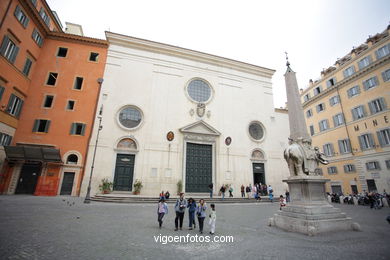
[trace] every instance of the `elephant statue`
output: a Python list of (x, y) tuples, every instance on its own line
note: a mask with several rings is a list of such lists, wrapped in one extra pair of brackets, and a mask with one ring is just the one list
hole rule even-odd
[(296, 142), (290, 139), (290, 145), (285, 149), (284, 153), (284, 157), (288, 164), (289, 169), (291, 176), (316, 175), (315, 170), (318, 166), (319, 162), (323, 164), (328, 164), (328, 161), (324, 157), (323, 153), (319, 151), (318, 147), (312, 148), (311, 145), (311, 140), (299, 138)]

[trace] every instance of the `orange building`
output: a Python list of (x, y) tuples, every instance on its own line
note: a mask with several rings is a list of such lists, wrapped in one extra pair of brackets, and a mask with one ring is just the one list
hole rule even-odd
[[(96, 106), (104, 71), (108, 45), (106, 41), (63, 32), (61, 24), (55, 12), (52, 12), (44, 0), (11, 0), (0, 2), (0, 108), (0, 141), (4, 148), (0, 153), (2, 168), (0, 179), (0, 193), (5, 194), (19, 193), (41, 195), (54, 195), (61, 194), (78, 195), (83, 174), (87, 149), (96, 112)], [(80, 25), (67, 24), (69, 32), (82, 32)]]

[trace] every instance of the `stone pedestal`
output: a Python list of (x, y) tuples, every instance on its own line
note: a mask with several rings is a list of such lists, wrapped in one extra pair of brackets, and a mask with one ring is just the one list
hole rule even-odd
[(269, 225), (278, 227), (287, 231), (297, 232), (309, 235), (315, 235), (320, 233), (347, 230), (360, 230), (359, 224), (351, 222), (353, 221), (338, 209), (329, 204), (325, 192), (325, 183), (330, 180), (325, 179), (320, 176), (295, 176), (283, 181), (288, 183), (291, 198), (291, 202), (276, 214), (269, 221)]

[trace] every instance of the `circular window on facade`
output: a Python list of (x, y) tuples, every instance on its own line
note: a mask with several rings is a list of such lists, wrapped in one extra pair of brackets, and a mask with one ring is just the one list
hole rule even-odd
[(211, 88), (208, 83), (203, 80), (199, 79), (193, 79), (189, 84), (187, 88), (188, 95), (189, 95), (191, 99), (197, 102), (203, 103), (209, 100), (211, 96)]
[(249, 126), (249, 133), (251, 137), (255, 140), (259, 141), (260, 140), (264, 137), (264, 129), (262, 125), (258, 122), (252, 122)]
[(134, 107), (126, 107), (122, 109), (119, 114), (119, 121), (121, 124), (123, 126), (127, 128), (134, 128), (138, 126), (141, 123), (142, 117), (141, 111)]

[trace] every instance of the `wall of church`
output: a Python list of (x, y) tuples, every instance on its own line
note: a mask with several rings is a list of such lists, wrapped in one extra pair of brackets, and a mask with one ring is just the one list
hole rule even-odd
[[(238, 197), (240, 184), (248, 185), (253, 182), (252, 162), (264, 162), (266, 183), (273, 185), (277, 195), (285, 192), (285, 187), (281, 180), (288, 176), (288, 169), (283, 157), (283, 151), (286, 146), (289, 133), (287, 113), (276, 112), (273, 105), (271, 76), (265, 76), (226, 66), (225, 59), (221, 58), (220, 65), (203, 60), (186, 57), (180, 57), (176, 54), (162, 53), (154, 49), (146, 50), (135, 48), (123, 42), (119, 44), (115, 42), (115, 35), (109, 35), (110, 44), (99, 106), (103, 106), (102, 127), (99, 137), (92, 183), (92, 194), (98, 193), (101, 179), (106, 178), (114, 182), (116, 161), (117, 154), (135, 154), (133, 182), (137, 179), (141, 180), (144, 186), (140, 195), (156, 195), (163, 190), (176, 194), (176, 183), (180, 180), (185, 181), (185, 152), (186, 142), (209, 144), (213, 146), (212, 177), (215, 193), (222, 184), (232, 184)], [(211, 89), (211, 96), (205, 103), (204, 115), (197, 108), (198, 102), (193, 101), (187, 89), (189, 83), (195, 79), (199, 79), (208, 84)], [(140, 112), (142, 118), (140, 123), (132, 128), (124, 127), (119, 120), (120, 111), (128, 106)], [(251, 122), (259, 122), (263, 127), (264, 137), (257, 141), (251, 137), (248, 129)], [(98, 128), (96, 120), (89, 149), (86, 167), (87, 173), (91, 167), (92, 160)], [(117, 144), (124, 138), (129, 138), (135, 142), (131, 148), (118, 149)], [(263, 159), (251, 160), (252, 152), (258, 148), (264, 155)], [(85, 195), (88, 183), (89, 174), (85, 174), (81, 194)], [(167, 141), (166, 135), (171, 130), (176, 137), (171, 141)], [(225, 137), (231, 137), (232, 141), (228, 147), (225, 143)]]

